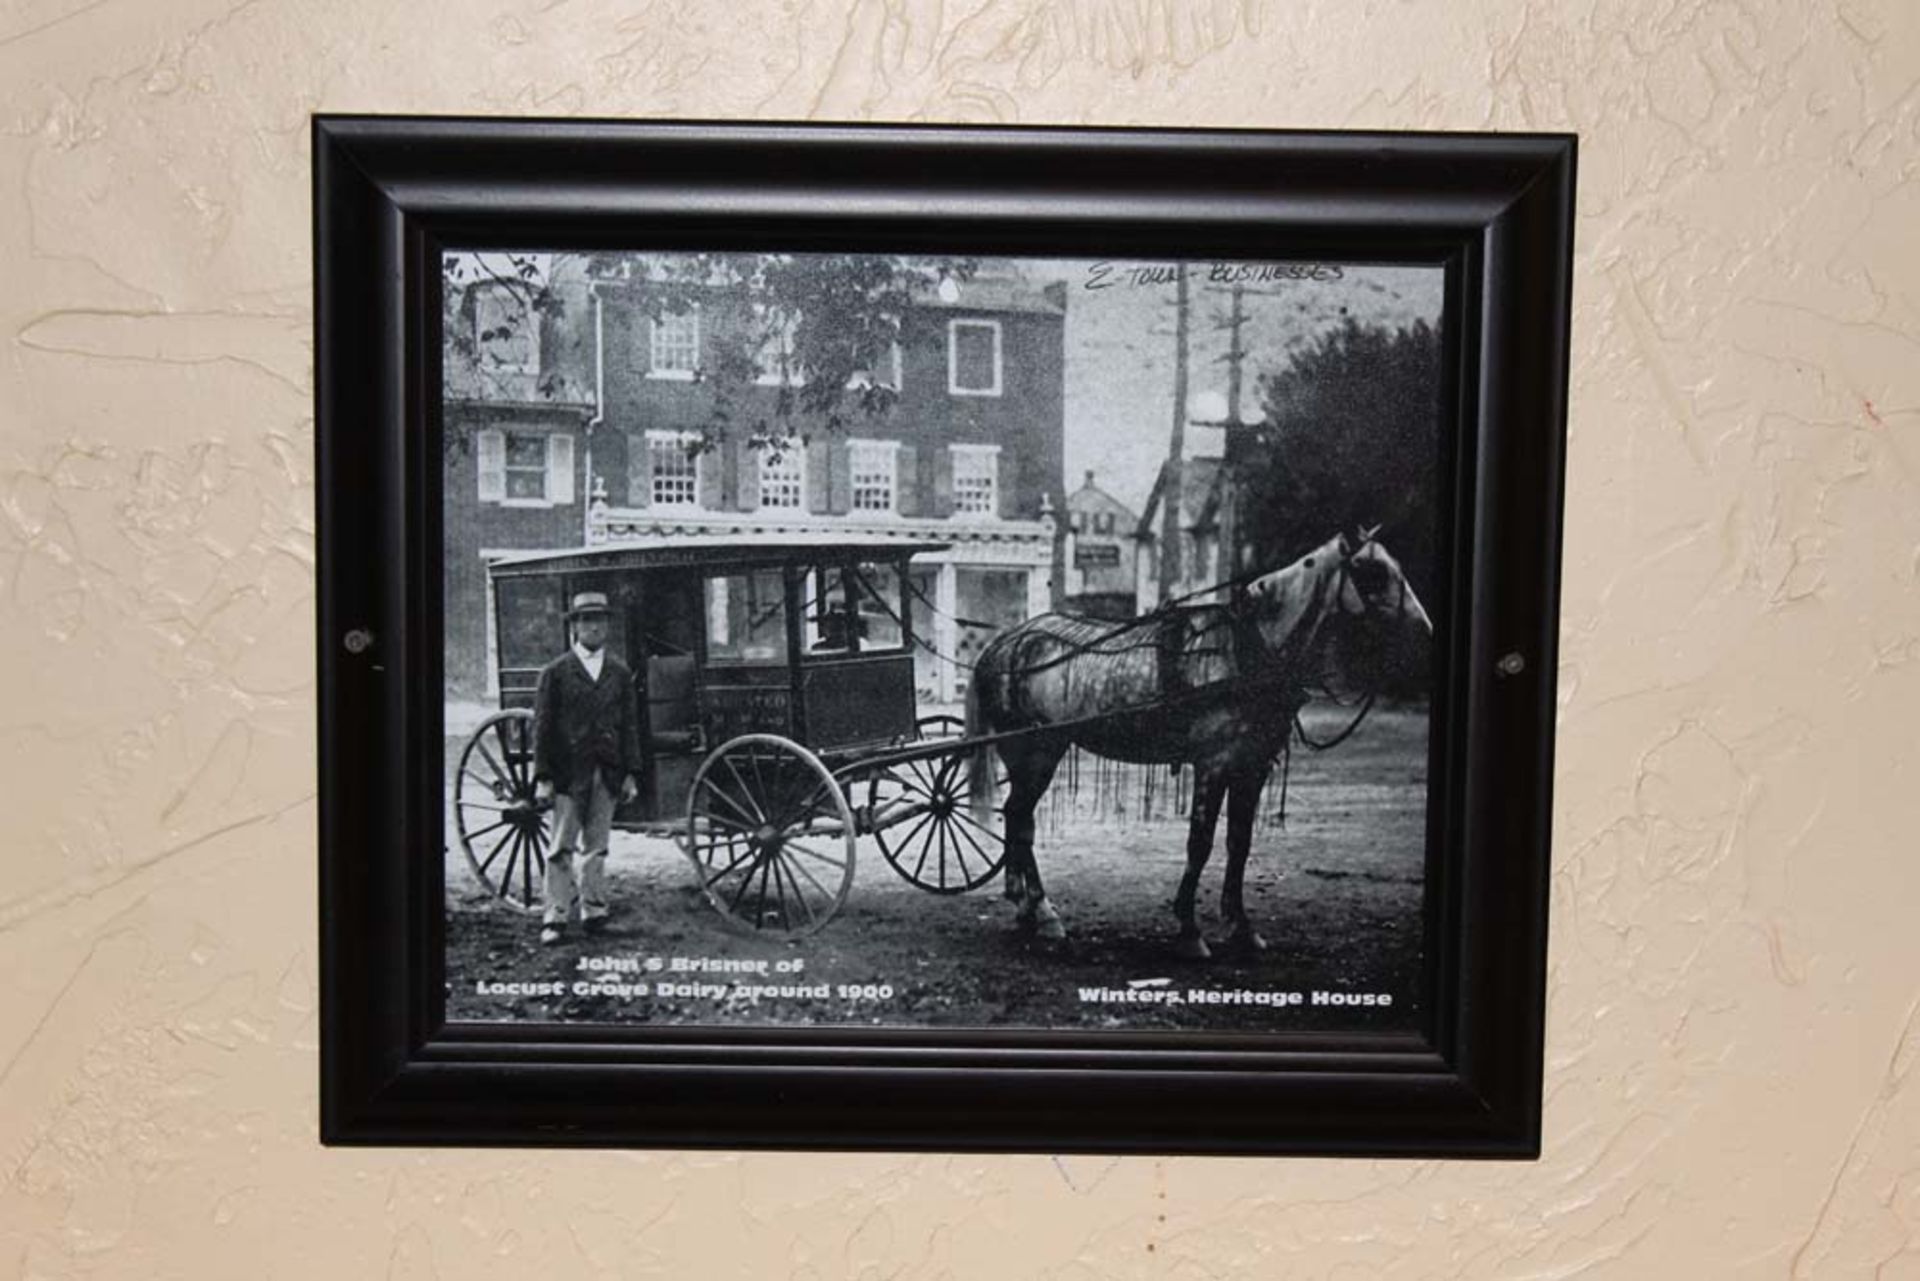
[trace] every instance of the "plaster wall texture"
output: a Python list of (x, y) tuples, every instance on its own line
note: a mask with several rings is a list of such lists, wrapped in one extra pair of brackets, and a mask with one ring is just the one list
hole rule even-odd
[[(16, 0), (0, 9), (0, 794), (0, 1273), (30, 1277), (694, 1276), (703, 1277), (1920, 1277), (1920, 857), (1920, 240), (1920, 7), (1909, 0), (1350, 0), (816, 0), (714, 6), (687, 0), (428, 0), (292, 5), (281, 0)], [(1577, 131), (1582, 135), (1545, 1155), (1539, 1164), (322, 1150), (315, 1143), (313, 567), (307, 114), (316, 110)]]

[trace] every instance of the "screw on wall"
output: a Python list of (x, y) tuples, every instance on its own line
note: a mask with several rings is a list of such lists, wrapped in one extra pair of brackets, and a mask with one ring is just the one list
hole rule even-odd
[(351, 654), (360, 654), (371, 648), (374, 642), (374, 635), (370, 629), (356, 628), (345, 633), (343, 640), (344, 647)]
[(1523, 672), (1526, 666), (1526, 659), (1518, 652), (1508, 652), (1497, 661), (1496, 668), (1501, 676), (1515, 676)]

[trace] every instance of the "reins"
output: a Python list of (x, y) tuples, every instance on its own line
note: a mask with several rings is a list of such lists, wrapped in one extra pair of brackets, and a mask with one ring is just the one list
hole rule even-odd
[[(1089, 643), (1069, 647), (1065, 652), (1025, 667), (1008, 669), (1005, 674), (1011, 678), (1025, 678), (1084, 657), (1108, 657), (1157, 647), (1158, 641), (1150, 637), (1115, 646), (1111, 643), (1152, 626), (1158, 627), (1189, 602), (1224, 590), (1237, 599), (1245, 586), (1272, 571), (1245, 574), (1181, 595), (1129, 620), (1083, 620), (1106, 624), (1110, 629)], [(993, 631), (992, 625), (941, 610), (908, 578), (907, 587), (916, 600), (933, 613), (968, 627)], [(917, 633), (910, 633), (914, 646), (937, 660), (967, 671), (977, 670), (978, 664), (944, 654)], [(862, 571), (856, 568), (853, 572), (885, 614), (905, 631), (911, 631)], [(1237, 608), (1231, 603), (1225, 607), (1230, 625)]]
[[(1062, 653), (1025, 667), (1007, 669), (1007, 678), (1024, 678), (1083, 658), (1115, 656), (1159, 646), (1153, 637), (1115, 647), (1111, 642), (1150, 627), (1158, 627), (1188, 603), (1224, 591), (1228, 602), (1220, 607), (1224, 618), (1207, 622), (1205, 631), (1244, 626), (1251, 616), (1245, 588), (1272, 571), (1245, 574), (1181, 595), (1136, 618), (1113, 623), (1110, 630), (1084, 645), (1071, 645)], [(1241, 673), (1142, 703), (1113, 709), (1073, 721), (1031, 727), (1034, 732), (1070, 732), (1086, 723), (1122, 717), (1165, 714), (1227, 695), (1246, 696), (1266, 686), (1283, 687), (1305, 684), (1290, 680), (1284, 671)], [(1315, 752), (1330, 750), (1353, 736), (1375, 705), (1378, 691), (1369, 691), (1346, 726), (1327, 739), (1317, 740), (1308, 733), (1297, 708), (1279, 753), (1282, 770), (1281, 818), (1284, 822), (1292, 745), (1295, 740)], [(862, 570), (857, 568), (852, 571), (873, 602), (922, 650), (935, 659), (973, 672), (980, 666), (942, 653), (913, 630)], [(1350, 567), (1343, 562), (1338, 574), (1316, 586), (1316, 598), (1330, 591), (1337, 605), (1338, 594), (1350, 579)], [(967, 626), (985, 626), (938, 609), (909, 578), (904, 585), (929, 610)]]
[(1370, 691), (1365, 695), (1353, 720), (1337, 734), (1325, 741), (1317, 741), (1307, 734), (1299, 713), (1295, 713), (1294, 726), (1295, 734), (1302, 744), (1315, 751), (1329, 750), (1340, 745), (1356, 731), (1375, 703), (1377, 691)]

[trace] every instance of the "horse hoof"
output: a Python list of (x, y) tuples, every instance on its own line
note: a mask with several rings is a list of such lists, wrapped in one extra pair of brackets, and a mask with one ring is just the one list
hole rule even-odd
[(1059, 919), (1055, 918), (1038, 922), (1037, 931), (1038, 937), (1049, 942), (1064, 942), (1067, 936), (1064, 926)]
[(1181, 935), (1176, 942), (1175, 947), (1176, 956), (1188, 960), (1202, 961), (1211, 959), (1212, 953), (1204, 939), (1198, 933), (1190, 935)]
[(1234, 932), (1230, 943), (1234, 950), (1242, 953), (1258, 955), (1267, 951), (1269, 946), (1265, 939), (1256, 932), (1250, 929)]

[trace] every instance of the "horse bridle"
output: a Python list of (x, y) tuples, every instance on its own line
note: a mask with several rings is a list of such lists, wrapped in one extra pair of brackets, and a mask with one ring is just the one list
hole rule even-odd
[[(1373, 609), (1369, 593), (1353, 578), (1352, 563), (1373, 540), (1369, 537), (1350, 553), (1341, 557), (1334, 588), (1334, 609), (1349, 618), (1363, 618)], [(1328, 750), (1341, 744), (1357, 730), (1375, 704), (1379, 691), (1371, 688), (1364, 695), (1352, 720), (1337, 733), (1325, 740), (1315, 740), (1306, 731), (1301, 718), (1301, 709), (1294, 713), (1293, 732), (1300, 742), (1314, 751)], [(1341, 595), (1350, 583), (1362, 608), (1357, 615), (1348, 615), (1341, 603)], [(1403, 571), (1400, 575), (1394, 609), (1405, 610), (1409, 588)], [(1320, 695), (1338, 703), (1338, 699), (1321, 678), (1318, 682)]]

